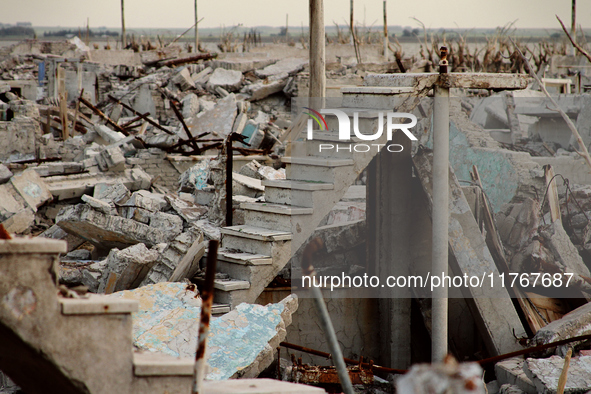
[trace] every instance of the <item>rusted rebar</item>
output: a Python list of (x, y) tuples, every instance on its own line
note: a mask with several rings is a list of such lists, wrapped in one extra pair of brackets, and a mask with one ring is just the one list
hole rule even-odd
[(79, 97), (78, 100), (93, 111), (94, 113), (104, 120), (111, 126), (116, 130), (122, 133), (126, 136), (129, 136), (129, 132), (123, 129), (115, 122), (106, 115), (100, 110), (91, 103), (82, 97)]
[(205, 357), (206, 347), (212, 309), (214, 292), (214, 283), (218, 251), (219, 241), (210, 239), (208, 247), (208, 252), (204, 286), (200, 290), (202, 301), (200, 323), (198, 337), (198, 345), (195, 358), (193, 394), (198, 394), (201, 390), (201, 386), (204, 379), (206, 361)]

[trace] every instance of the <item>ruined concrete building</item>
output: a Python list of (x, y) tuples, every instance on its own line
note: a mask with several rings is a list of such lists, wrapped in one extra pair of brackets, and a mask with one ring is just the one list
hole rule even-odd
[[(306, 49), (272, 44), (240, 53), (187, 53), (177, 44), (142, 51), (91, 49), (78, 39), (61, 42), (25, 41), (0, 50), (0, 327), (0, 392), (5, 393), (189, 393), (194, 391), (196, 366), (203, 366), (201, 392), (304, 393), (340, 392), (346, 386), (324, 330), (328, 315), (352, 385), (357, 392), (551, 393), (591, 391), (591, 321), (588, 301), (591, 290), (591, 174), (581, 146), (591, 144), (591, 84), (584, 70), (571, 79), (567, 71), (589, 64), (582, 56), (551, 56), (546, 74), (539, 82), (520, 72), (524, 65), (472, 64), (472, 74), (453, 46), (436, 60), (412, 57), (389, 62), (370, 45), (361, 46), (362, 64), (349, 44), (328, 46), (326, 68), (327, 93), (322, 107), (307, 97), (311, 70)], [(572, 124), (567, 123), (542, 90), (556, 85), (565, 92), (552, 97)], [(449, 132), (449, 159), (440, 157), (441, 131)], [(443, 272), (433, 270), (436, 251), (445, 263)], [(309, 287), (317, 287), (325, 302), (318, 302)], [(443, 305), (447, 320), (437, 320)]]

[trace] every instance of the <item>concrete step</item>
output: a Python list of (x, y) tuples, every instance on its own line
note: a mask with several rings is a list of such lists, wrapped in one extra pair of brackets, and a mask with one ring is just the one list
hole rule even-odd
[(59, 297), (60, 309), (62, 314), (67, 315), (82, 315), (105, 314), (130, 314), (137, 311), (139, 303), (135, 300), (119, 299), (108, 297), (103, 295), (89, 294), (87, 298), (67, 298)]
[(218, 261), (225, 261), (230, 263), (249, 266), (268, 265), (272, 264), (272, 259), (269, 255), (256, 254), (233, 250), (229, 250), (223, 248), (218, 250)]
[(133, 359), (133, 370), (135, 378), (133, 386), (133, 392), (138, 393), (191, 393), (193, 384), (194, 365), (195, 361), (191, 358), (179, 358), (163, 354), (146, 352), (134, 352)]
[(368, 86), (361, 86), (357, 87), (345, 87), (341, 88), (341, 92), (343, 95), (342, 105), (345, 107), (354, 107), (371, 109), (378, 108), (396, 108), (400, 103), (401, 96), (407, 96), (415, 91), (413, 87), (390, 87)]
[(338, 167), (353, 166), (354, 162), (352, 159), (330, 159), (311, 157), (284, 157), (281, 162), (286, 163), (286, 175), (289, 180), (294, 180), (318, 182), (330, 183), (334, 183), (335, 177), (335, 173), (334, 169)]
[(313, 215), (314, 209), (310, 207), (302, 207), (289, 205), (268, 203), (243, 203), (239, 206), (244, 210), (244, 218), (246, 223), (250, 225), (264, 228), (268, 228), (287, 231), (292, 231), (292, 226), (299, 220), (298, 215)]
[(182, 358), (170, 356), (162, 353), (142, 352), (134, 352), (133, 357), (134, 372), (135, 376), (193, 376), (195, 359), (189, 358)]
[(334, 184), (321, 182), (312, 182), (288, 180), (264, 180), (263, 183), (266, 189), (265, 194), (265, 201), (269, 203), (289, 205), (293, 205), (303, 207), (314, 207), (314, 193), (321, 191), (325, 192), (329, 192), (334, 189)]
[(256, 227), (249, 225), (238, 225), (240, 226), (225, 227), (221, 229), (222, 241), (222, 247), (228, 249), (233, 249), (248, 253), (265, 255), (269, 256), (273, 256), (274, 247), (274, 243), (291, 241), (292, 236), (291, 232), (272, 230), (265, 228)]
[(224, 314), (230, 311), (231, 309), (230, 304), (224, 303), (218, 303), (214, 302), (212, 306), (212, 315), (219, 315)]
[[(231, 279), (214, 279), (214, 289), (221, 291), (228, 292), (236, 290), (244, 290), (250, 288), (250, 282), (245, 280), (241, 280), (235, 279), (229, 278)], [(205, 283), (205, 279), (201, 277), (192, 279), (197, 283), (198, 287), (203, 285)]]

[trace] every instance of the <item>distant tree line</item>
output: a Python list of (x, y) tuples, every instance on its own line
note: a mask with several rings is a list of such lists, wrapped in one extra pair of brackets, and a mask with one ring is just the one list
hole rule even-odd
[(35, 36), (35, 30), (29, 27), (18, 26), (11, 26), (13, 27), (0, 28), (0, 36)]
[[(78, 35), (79, 31), (75, 31), (70, 29), (71, 30), (61, 30), (53, 32), (44, 32), (44, 37), (64, 37), (69, 35), (72, 36)], [(88, 33), (89, 37), (96, 37), (104, 36), (119, 37), (119, 32), (105, 31), (95, 32), (89, 29)], [(81, 32), (85, 37), (86, 31)]]

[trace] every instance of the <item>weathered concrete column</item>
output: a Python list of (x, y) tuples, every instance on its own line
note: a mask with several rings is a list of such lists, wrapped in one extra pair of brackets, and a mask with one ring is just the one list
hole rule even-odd
[[(442, 59), (440, 63), (440, 81), (435, 87), (433, 126), (433, 145), (434, 149), (433, 170), (433, 185), (432, 266), (431, 274), (444, 277), (448, 275), (448, 246), (449, 238), (448, 234), (449, 218), (448, 208), (449, 198), (449, 88), (445, 83), (447, 79), (447, 49), (442, 47)], [(441, 362), (448, 352), (448, 289), (444, 282), (441, 287), (434, 289), (432, 304), (432, 362)]]
[[(392, 143), (403, 145), (404, 151), (396, 153), (388, 152), (385, 147), (374, 159), (368, 168), (367, 203), (367, 241), (368, 275), (377, 275), (383, 280), (391, 275), (407, 275), (411, 257), (410, 245), (412, 244), (410, 227), (412, 220), (411, 213), (412, 196), (411, 189), (412, 175), (411, 142), (401, 131), (394, 133)], [(381, 363), (395, 368), (404, 369), (410, 367), (411, 347), (411, 300), (407, 294), (406, 298), (385, 298), (379, 299), (380, 342), (382, 346)], [(401, 289), (396, 289), (398, 297)]]
[(321, 98), (325, 97), (325, 88), (326, 84), (325, 69), (325, 34), (324, 17), (323, 0), (309, 0), (309, 23), (310, 45), (309, 53), (310, 73), (310, 77), (309, 98)]
[(127, 46), (126, 39), (125, 23), (124, 14), (124, 0), (121, 0), (121, 11), (122, 31), (122, 49), (123, 49)]
[(199, 42), (198, 23), (198, 0), (195, 0), (195, 5), (194, 9), (195, 13), (195, 48), (194, 52), (197, 53), (199, 52)]

